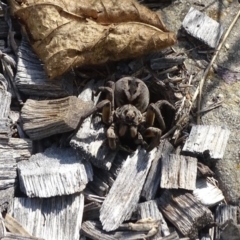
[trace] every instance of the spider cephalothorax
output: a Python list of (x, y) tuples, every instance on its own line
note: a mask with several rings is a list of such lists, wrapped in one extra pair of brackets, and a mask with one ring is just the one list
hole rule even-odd
[[(97, 111), (102, 109), (102, 119), (105, 124), (109, 125), (107, 132), (107, 136), (109, 147), (112, 149), (116, 149), (119, 145), (126, 150), (135, 150), (138, 145), (144, 146), (147, 150), (151, 150), (159, 144), (162, 132), (166, 130), (166, 125), (161, 112), (164, 107), (169, 112), (171, 116), (174, 116), (175, 108), (170, 103), (165, 100), (161, 100), (153, 104), (154, 103), (149, 104), (150, 95), (147, 87), (145, 83), (139, 79), (132, 77), (126, 77), (114, 82), (108, 82), (106, 86), (100, 87), (98, 92), (102, 92), (105, 99), (99, 102), (96, 107), (86, 114), (83, 118), (88, 116)], [(83, 119), (79, 123), (78, 128), (79, 128)]]

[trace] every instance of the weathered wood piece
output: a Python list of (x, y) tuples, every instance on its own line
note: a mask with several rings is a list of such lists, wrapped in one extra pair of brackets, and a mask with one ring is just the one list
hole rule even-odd
[(224, 200), (224, 197), (221, 190), (215, 185), (210, 182), (211, 181), (205, 178), (201, 178), (196, 181), (196, 189), (194, 189), (193, 194), (202, 204), (208, 207), (211, 207), (216, 205), (220, 202)]
[(3, 154), (6, 152), (11, 152), (13, 157), (17, 163), (18, 162), (23, 160), (27, 160), (30, 158), (32, 151), (32, 141), (28, 139), (14, 138), (10, 138), (8, 139), (4, 138), (0, 138), (0, 153)]
[(73, 195), (65, 196), (49, 198), (45, 199), (35, 198), (15, 198), (10, 214), (25, 228), (28, 230), (31, 235), (42, 238), (46, 239), (57, 240), (64, 240), (68, 239), (75, 240), (79, 240), (79, 233), (81, 228), (82, 216), (84, 204), (84, 199), (83, 194), (75, 194)]
[(4, 237), (6, 233), (6, 229), (5, 226), (1, 212), (0, 213), (0, 238), (1, 240), (3, 236)]
[(161, 70), (171, 68), (175, 66), (181, 65), (186, 59), (186, 57), (178, 56), (165, 56), (165, 57), (154, 59), (153, 58), (150, 62), (150, 65), (152, 70)]
[(237, 206), (228, 205), (224, 204), (220, 204), (216, 209), (215, 214), (215, 220), (220, 226), (221, 227), (216, 227), (215, 234), (215, 238), (216, 240), (220, 240), (220, 236), (223, 229), (221, 226), (223, 224), (227, 221), (231, 219), (233, 222), (233, 223), (237, 224), (238, 223), (239, 207)]
[(53, 100), (47, 100), (39, 101), (28, 99), (24, 105), (21, 112), (21, 116), (23, 123), (23, 128), (27, 135), (33, 140), (37, 140), (56, 134), (68, 132), (74, 130), (77, 126), (81, 116), (87, 112), (93, 107), (93, 103), (91, 101), (85, 102), (81, 100), (74, 96)]
[(6, 237), (1, 238), (1, 240), (45, 240), (41, 238), (31, 237), (24, 236), (17, 234), (15, 234), (7, 232), (5, 236)]
[(3, 75), (0, 72), (0, 137), (2, 136), (8, 137), (10, 133), (10, 121), (8, 118), (10, 112), (11, 96), (11, 92), (10, 94), (7, 90), (7, 82)]
[(131, 213), (135, 208), (138, 202), (143, 185), (148, 172), (151, 165), (151, 163), (155, 156), (156, 148), (148, 153), (143, 149), (138, 148), (132, 155), (130, 155), (124, 163), (114, 183), (101, 208), (100, 213), (100, 219), (103, 225), (103, 229), (107, 231), (111, 231), (117, 229), (120, 225)]
[(26, 236), (31, 237), (31, 234), (17, 221), (12, 216), (7, 213), (6, 213), (4, 217), (4, 222), (5, 226), (8, 230), (8, 231), (12, 233), (21, 235), (22, 236)]
[(73, 81), (74, 76), (70, 73), (59, 78), (54, 81), (49, 81), (47, 75), (44, 70), (42, 63), (33, 51), (27, 39), (23, 36), (21, 43), (18, 49), (18, 55), (17, 72), (15, 77), (15, 81), (17, 86), (20, 91), (28, 95), (37, 96), (50, 97), (59, 98), (68, 96), (74, 94)]
[(213, 222), (213, 217), (211, 211), (206, 207), (199, 202), (191, 193), (187, 193), (179, 190), (165, 190), (161, 197), (157, 201), (158, 206), (165, 217), (180, 231), (183, 235), (192, 239), (196, 239), (198, 235), (198, 230), (203, 228), (209, 224)]
[(224, 158), (223, 157), (224, 153), (230, 133), (230, 131), (224, 127), (219, 126), (203, 125), (196, 125), (192, 127), (192, 128), (189, 136), (185, 143), (183, 148), (183, 152), (186, 152), (187, 154), (204, 156), (206, 158), (214, 159), (215, 160)]
[[(81, 152), (84, 158), (90, 161), (97, 167), (102, 168), (108, 170), (110, 169), (113, 161), (118, 151), (112, 151), (106, 143), (106, 127), (102, 122), (100, 117), (95, 117), (91, 116), (86, 118), (81, 127), (75, 136), (71, 139), (70, 144), (73, 148)], [(92, 99), (93, 91), (97, 90), (99, 86), (103, 85), (103, 81), (93, 82), (95, 81), (90, 81), (78, 97), (80, 99), (84, 101), (91, 101)], [(99, 99), (99, 95), (93, 99), (95, 106)]]
[(16, 161), (13, 157), (13, 154), (10, 152), (5, 152), (4, 154), (0, 154), (0, 190), (6, 189), (9, 188), (14, 187), (14, 186), (16, 182), (17, 174), (16, 165)]
[(156, 154), (151, 166), (144, 185), (141, 193), (141, 197), (147, 200), (151, 200), (155, 198), (156, 193), (159, 188), (160, 184), (161, 172), (161, 164), (162, 159), (166, 158), (173, 150), (174, 149), (172, 145), (167, 140), (163, 140), (157, 148)]
[(74, 150), (70, 148), (62, 149), (56, 147), (52, 147), (47, 149), (44, 153), (39, 153), (34, 155), (27, 161), (22, 161), (18, 163), (18, 169), (20, 185), (20, 189), (29, 197), (48, 197), (60, 195), (67, 195), (82, 191), (85, 187), (89, 180), (92, 180), (92, 169), (90, 163), (81, 161), (81, 159), (78, 155)]
[(224, 31), (224, 29), (222, 25), (216, 21), (206, 15), (206, 14), (199, 11), (191, 7), (189, 11), (185, 17), (182, 24), (183, 28), (185, 29), (187, 33), (203, 42), (209, 46), (213, 48), (216, 48)]
[(223, 225), (225, 225), (223, 230), (220, 235), (220, 239), (223, 240), (239, 240), (240, 238), (240, 225), (238, 225), (235, 223), (234, 223), (232, 219), (228, 220), (227, 220), (225, 224)]
[(109, 233), (105, 232), (107, 231), (102, 230), (102, 226), (100, 222), (98, 221), (84, 221), (82, 225), (82, 232), (85, 236), (91, 238), (89, 239), (100, 240), (98, 239), (105, 240), (114, 240), (118, 239), (125, 240), (133, 240), (146, 239), (148, 232), (148, 230), (141, 229), (143, 230), (141, 231), (136, 231), (136, 232), (129, 230), (131, 229), (130, 225), (128, 230), (127, 231), (127, 226), (125, 231), (121, 230), (121, 228), (116, 230)]
[(8, 27), (7, 23), (4, 18), (4, 17), (1, 16), (0, 19), (0, 38), (4, 39), (2, 38), (7, 38), (8, 34)]
[(197, 159), (195, 158), (179, 155), (172, 154), (162, 159), (161, 177), (160, 186), (161, 188), (165, 188), (169, 189), (173, 188), (175, 189), (180, 188), (190, 190), (194, 190), (195, 188), (197, 173)]
[(138, 214), (140, 219), (151, 218), (156, 220), (160, 222), (157, 234), (155, 235), (151, 238), (149, 239), (160, 239), (164, 236), (166, 236), (170, 235), (170, 232), (166, 222), (158, 208), (157, 205), (156, 201), (153, 200), (138, 204)]

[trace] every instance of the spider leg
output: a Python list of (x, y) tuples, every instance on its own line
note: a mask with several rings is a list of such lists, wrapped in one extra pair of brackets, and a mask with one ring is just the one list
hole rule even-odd
[[(68, 136), (66, 140), (63, 140), (68, 143), (69, 143), (70, 139), (77, 133), (81, 126), (84, 120), (88, 117), (100, 110), (102, 110), (104, 112), (105, 116), (103, 116), (103, 121), (105, 121), (105, 123), (108, 123), (112, 121), (111, 103), (109, 100), (104, 100), (100, 102), (89, 111), (81, 116), (77, 125), (77, 126), (73, 132)], [(61, 145), (66, 145), (62, 143)]]
[(107, 134), (108, 144), (111, 149), (114, 150), (117, 148), (117, 140), (118, 142), (117, 131), (116, 126), (113, 122), (108, 129), (107, 132)]
[(145, 130), (144, 135), (144, 137), (149, 138), (151, 138), (150, 144), (148, 145), (146, 149), (147, 151), (151, 151), (153, 148), (158, 146), (160, 142), (161, 134), (162, 136), (162, 131), (158, 128), (153, 127), (149, 127)]
[(160, 100), (154, 104), (153, 103), (148, 106), (146, 116), (146, 122), (147, 126), (152, 126), (154, 125), (155, 117), (157, 121), (161, 130), (164, 132), (166, 129), (166, 125), (162, 115), (163, 108), (167, 109), (168, 113), (174, 115), (175, 111), (175, 107), (167, 101), (165, 100)]

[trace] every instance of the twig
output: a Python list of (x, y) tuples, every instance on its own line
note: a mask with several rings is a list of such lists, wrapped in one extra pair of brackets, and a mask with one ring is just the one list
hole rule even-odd
[[(240, 15), (240, 8), (239, 10), (232, 22), (228, 29), (225, 33), (222, 39), (214, 53), (212, 59), (208, 65), (200, 81), (199, 85), (194, 94), (192, 101), (192, 107), (194, 102), (198, 95), (199, 95), (198, 102), (198, 112), (200, 112), (201, 105), (202, 93), (203, 86), (210, 69), (212, 66), (219, 52), (228, 36), (232, 29), (234, 25), (238, 19)], [(198, 124), (200, 124), (200, 114), (198, 114), (197, 121)]]

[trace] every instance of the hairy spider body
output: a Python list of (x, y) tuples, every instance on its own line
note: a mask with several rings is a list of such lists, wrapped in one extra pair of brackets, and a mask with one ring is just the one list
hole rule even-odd
[[(163, 108), (170, 112), (173, 117), (176, 109), (166, 100), (161, 100), (153, 104), (154, 103), (149, 104), (150, 95), (147, 87), (145, 83), (139, 79), (132, 77), (126, 77), (117, 81), (116, 83), (109, 81), (106, 86), (100, 87), (96, 94), (100, 92), (104, 95), (105, 100), (100, 101), (92, 110), (80, 119), (77, 129), (79, 129), (84, 119), (97, 111), (102, 110), (102, 121), (109, 126), (107, 133), (108, 144), (111, 149), (115, 150), (118, 146), (127, 151), (134, 151), (138, 145), (141, 145), (149, 151), (158, 146), (162, 132), (166, 130), (166, 125), (161, 113)], [(157, 128), (155, 125), (156, 122)]]

